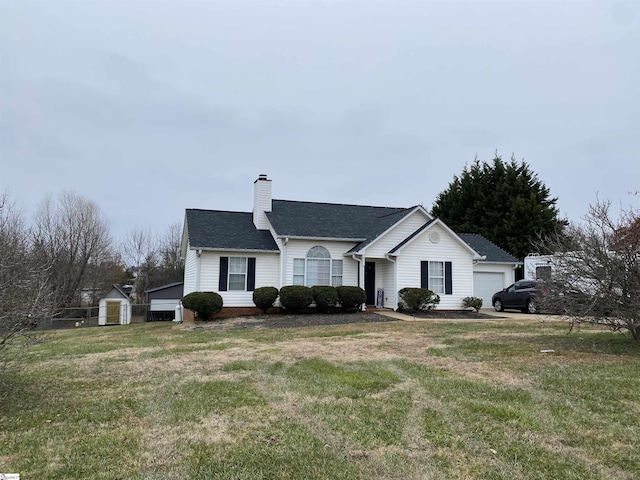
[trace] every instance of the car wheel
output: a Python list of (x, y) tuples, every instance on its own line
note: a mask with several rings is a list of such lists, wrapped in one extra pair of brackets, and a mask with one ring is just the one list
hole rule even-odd
[(529, 314), (533, 314), (537, 312), (537, 309), (535, 304), (532, 300), (528, 300), (527, 303), (527, 311)]
[(494, 308), (497, 312), (502, 312), (504, 309), (502, 302), (498, 299), (496, 299), (493, 304)]

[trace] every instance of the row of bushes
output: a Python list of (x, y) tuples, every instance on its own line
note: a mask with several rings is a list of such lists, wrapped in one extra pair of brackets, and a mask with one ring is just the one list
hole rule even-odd
[[(354, 286), (316, 286), (312, 287), (300, 286), (285, 286), (279, 290), (275, 287), (259, 287), (253, 293), (253, 303), (265, 313), (272, 307), (279, 296), (283, 308), (288, 312), (296, 313), (314, 303), (319, 311), (327, 313), (339, 305), (344, 310), (357, 310), (366, 300), (366, 293), (362, 288)], [(399, 291), (399, 299), (398, 306), (400, 310), (412, 313), (427, 311), (435, 308), (440, 301), (439, 295), (425, 288), (404, 288)], [(208, 320), (222, 309), (223, 303), (222, 297), (217, 292), (193, 292), (183, 297), (182, 302), (184, 307), (195, 312), (201, 320)], [(463, 301), (463, 306), (478, 311), (482, 304), (482, 300), (476, 297), (466, 297)]]
[[(341, 306), (345, 311), (358, 309), (366, 300), (366, 293), (362, 288), (353, 286), (342, 286), (338, 287), (326, 286), (316, 286), (312, 287), (300, 286), (285, 286), (279, 290), (274, 287), (261, 287), (254, 290), (253, 295), (253, 301), (255, 305), (266, 313), (268, 309), (272, 307), (279, 296), (283, 308), (288, 312), (296, 313), (314, 303), (320, 312), (330, 312), (334, 307)], [(217, 292), (192, 292), (181, 299), (184, 307), (195, 312), (200, 320), (208, 320), (222, 309), (223, 303), (222, 297)]]
[(358, 309), (366, 300), (366, 293), (362, 288), (354, 286), (342, 286), (338, 287), (326, 286), (319, 286), (309, 287), (296, 285), (282, 287), (279, 291), (274, 287), (261, 287), (256, 289), (253, 294), (253, 301), (256, 306), (266, 312), (275, 302), (279, 295), (281, 306), (288, 312), (296, 313), (314, 303), (320, 312), (329, 312), (339, 305), (345, 310), (351, 310)]

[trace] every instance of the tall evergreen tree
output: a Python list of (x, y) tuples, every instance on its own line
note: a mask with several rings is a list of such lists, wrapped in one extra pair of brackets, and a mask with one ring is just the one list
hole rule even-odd
[(550, 197), (549, 190), (530, 169), (526, 162), (517, 162), (513, 155), (509, 162), (504, 162), (497, 152), (491, 163), (481, 162), (477, 158), (470, 166), (466, 166), (460, 176), (455, 176), (447, 189), (438, 195), (433, 205), (432, 214), (442, 220), (455, 231), (463, 233), (476, 233), (481, 235), (522, 260), (532, 249), (532, 241), (541, 236), (557, 233), (567, 224), (566, 220), (558, 218), (557, 197)]

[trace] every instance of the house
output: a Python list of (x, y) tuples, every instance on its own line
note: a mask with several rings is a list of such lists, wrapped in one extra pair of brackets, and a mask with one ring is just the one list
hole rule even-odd
[[(474, 295), (474, 272), (502, 274), (502, 283), (509, 281), (507, 264), (499, 260), (483, 264), (488, 259), (477, 251), (473, 245), (454, 232), (442, 221), (433, 217), (420, 205), (404, 208), (398, 208), (282, 200), (272, 199), (272, 181), (263, 174), (254, 183), (254, 206), (252, 212), (186, 209), (181, 250), (185, 260), (184, 295), (196, 291), (217, 291), (223, 298), (225, 308), (240, 311), (253, 308), (252, 290), (264, 286), (306, 285), (361, 286), (367, 293), (367, 306), (381, 303), (385, 308), (398, 308), (398, 291), (405, 287), (426, 287), (440, 295), (439, 309), (461, 309), (463, 298)], [(515, 259), (509, 256), (509, 269)]]
[(132, 299), (131, 297), (132, 287), (123, 285), (114, 285), (99, 302), (99, 308), (98, 325), (119, 324), (123, 325), (131, 323), (132, 307)]
[(147, 311), (147, 321), (172, 320), (176, 319), (176, 307), (180, 308), (180, 303), (183, 296), (183, 282), (177, 282), (146, 290), (147, 298), (149, 303), (149, 307)]

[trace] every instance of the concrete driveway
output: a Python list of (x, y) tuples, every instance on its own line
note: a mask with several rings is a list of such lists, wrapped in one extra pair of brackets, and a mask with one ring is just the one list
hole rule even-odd
[(531, 314), (527, 313), (523, 313), (517, 310), (505, 310), (501, 312), (497, 312), (492, 308), (484, 308), (480, 310), (480, 314), (481, 313), (492, 316), (498, 318), (506, 318), (526, 320), (526, 319), (535, 320), (564, 320), (567, 318), (557, 315), (552, 315), (540, 313)]

